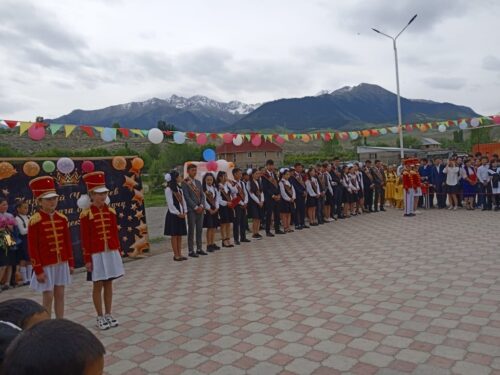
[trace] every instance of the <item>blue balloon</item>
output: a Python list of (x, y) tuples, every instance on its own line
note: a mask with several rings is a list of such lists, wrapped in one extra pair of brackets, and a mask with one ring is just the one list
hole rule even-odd
[(203, 152), (203, 156), (204, 160), (208, 162), (211, 161), (215, 161), (216, 159), (216, 154), (214, 150), (212, 149), (205, 149)]
[(116, 136), (116, 129), (112, 128), (104, 128), (104, 129), (101, 133), (101, 137), (103, 141), (108, 142), (115, 140)]

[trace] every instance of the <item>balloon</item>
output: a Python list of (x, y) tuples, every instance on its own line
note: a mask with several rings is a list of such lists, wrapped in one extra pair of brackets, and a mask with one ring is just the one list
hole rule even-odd
[(173, 138), (175, 143), (179, 144), (183, 144), (185, 142), (186, 138), (185, 133), (181, 132), (175, 132)]
[(443, 124), (442, 124), (438, 126), (438, 131), (441, 132), (446, 132), (446, 126)]
[(163, 132), (159, 129), (157, 128), (153, 128), (149, 130), (148, 135), (148, 139), (151, 143), (155, 144), (159, 144), (162, 143), (164, 136)]
[(493, 122), (496, 124), (500, 124), (500, 116), (494, 116), (493, 118)]
[(302, 138), (302, 141), (306, 143), (308, 143), (311, 139), (310, 135), (306, 134), (304, 134)]
[(116, 129), (112, 128), (104, 128), (102, 132), (101, 133), (101, 139), (105, 142), (109, 142), (113, 141), (116, 137)]
[(466, 129), (467, 129), (468, 125), (466, 121), (464, 120), (460, 122), (459, 127), (459, 128), (463, 130)]
[(208, 161), (207, 164), (207, 170), (210, 171), (215, 171), (213, 172), (217, 171), (217, 168), (218, 166), (216, 161), (212, 160), (213, 161)]
[(40, 171), (40, 167), (39, 166), (36, 162), (32, 161), (27, 161), (23, 166), (23, 170), (24, 174), (30, 177), (34, 177), (38, 175)]
[(44, 161), (42, 164), (42, 168), (46, 173), (50, 173), (54, 172), (55, 168), (55, 166), (54, 162), (50, 161)]
[(211, 161), (215, 161), (216, 157), (216, 154), (214, 150), (212, 149), (205, 149), (203, 152), (203, 157), (205, 161), (209, 162)]
[(386, 135), (387, 133), (387, 129), (385, 128), (381, 128), (380, 130), (380, 134), (382, 135)]
[(224, 133), (222, 139), (223, 137), (223, 142), (226, 143), (231, 143), (233, 140), (233, 135), (229, 133)]
[(284, 144), (285, 140), (284, 138), (278, 135), (276, 138), (276, 142), (281, 145)]
[(196, 140), (197, 144), (202, 145), (206, 144), (207, 142), (207, 135), (204, 133), (199, 133)]
[(350, 132), (349, 135), (352, 140), (354, 140), (358, 139), (359, 135), (359, 133), (357, 132)]
[(232, 141), (235, 146), (239, 146), (242, 145), (243, 141), (243, 137), (240, 135), (236, 135), (232, 140)]
[(120, 156), (117, 156), (112, 159), (112, 165), (114, 169), (119, 170), (123, 170), (126, 168), (127, 164), (126, 160), (124, 157)]
[(11, 163), (7, 162), (0, 162), (0, 180), (8, 178), (17, 173), (17, 172)]
[(142, 169), (144, 165), (144, 161), (140, 158), (137, 157), (132, 160), (132, 167), (133, 169), (138, 171)]
[(65, 157), (61, 158), (57, 161), (57, 168), (59, 172), (66, 174), (70, 173), (74, 170), (75, 166), (73, 161), (69, 158)]
[(86, 173), (90, 173), (94, 171), (95, 167), (93, 162), (88, 160), (83, 162), (81, 167), (83, 172)]
[(31, 139), (35, 141), (39, 141), (45, 137), (45, 127), (42, 125), (38, 123), (34, 123), (28, 130), (28, 134)]
[(226, 170), (228, 167), (228, 162), (226, 160), (222, 159), (221, 159), (217, 161), (218, 169), (221, 170)]
[(229, 162), (228, 164), (228, 168), (231, 169), (235, 168), (235, 164), (233, 162)]
[(474, 128), (479, 126), (480, 124), (480, 120), (477, 118), (473, 118), (470, 123), (471, 123), (471, 126), (474, 127)]
[(399, 127), (395, 126), (392, 127), (388, 130), (392, 131), (390, 132), (394, 134), (399, 133)]
[(251, 143), (256, 147), (260, 146), (262, 142), (262, 139), (260, 135), (254, 135), (252, 138)]

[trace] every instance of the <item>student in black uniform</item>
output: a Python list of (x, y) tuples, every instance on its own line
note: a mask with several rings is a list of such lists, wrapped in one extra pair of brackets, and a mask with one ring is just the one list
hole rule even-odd
[(270, 229), (272, 220), (274, 220), (275, 234), (284, 234), (284, 232), (280, 230), (279, 203), (281, 196), (279, 189), (277, 177), (274, 170), (274, 164), (273, 160), (268, 160), (266, 163), (266, 170), (262, 176), (262, 182), (265, 199), (266, 221), (265, 225), (266, 231), (266, 236), (270, 237), (274, 237)]
[(241, 199), (239, 203), (235, 206), (234, 210), (235, 216), (234, 214), (233, 232), (234, 242), (236, 245), (240, 245), (240, 242), (251, 242), (246, 237), (247, 215), (248, 195), (246, 189), (245, 184), (242, 180), (242, 171), (238, 168), (234, 168), (232, 172), (234, 179), (232, 183), (234, 188), (237, 192), (237, 196)]
[(317, 201), (320, 194), (320, 188), (316, 176), (316, 172), (313, 165), (306, 172), (307, 178), (305, 182), (307, 194), (307, 199), (306, 203), (307, 209), (307, 213), (309, 221), (310, 226), (316, 226), (318, 225), (316, 213), (317, 205), (318, 205)]
[(293, 187), (296, 193), (296, 202), (295, 219), (295, 230), (301, 230), (309, 227), (305, 225), (306, 206), (305, 202), (307, 195), (305, 181), (304, 182), (303, 165), (300, 163), (295, 163), (295, 170), (292, 174), (289, 180)]
[(203, 227), (207, 229), (206, 233), (207, 243), (207, 252), (212, 252), (220, 249), (220, 247), (215, 244), (215, 233), (219, 225), (219, 193), (217, 188), (215, 185), (215, 176), (211, 173), (207, 173), (203, 178), (202, 185), (202, 189), (205, 196), (205, 211)]
[(171, 242), (174, 255), (174, 261), (184, 261), (188, 259), (182, 255), (182, 237), (187, 235), (186, 219), (187, 211), (187, 206), (183, 194), (181, 186), (182, 178), (177, 171), (173, 170), (165, 176), (165, 178), (167, 185), (165, 192), (168, 209), (165, 221), (164, 235), (171, 236)]
[(295, 208), (296, 193), (293, 187), (289, 181), (290, 175), (290, 171), (283, 167), (280, 171), (281, 178), (279, 184), (281, 197), (280, 204), (280, 213), (285, 233), (295, 232), (290, 228), (291, 219), (291, 215)]
[(264, 204), (265, 199), (264, 194), (261, 187), (260, 178), (261, 172), (256, 169), (252, 169), (254, 170), (249, 170), (249, 174), (250, 178), (247, 185), (247, 189), (249, 193), (249, 214), (252, 219), (252, 231), (253, 235), (252, 238), (260, 240), (262, 237), (259, 232), (260, 228), (261, 220)]
[(230, 240), (231, 234), (231, 225), (234, 221), (234, 208), (232, 202), (234, 192), (231, 185), (228, 181), (226, 172), (220, 170), (217, 175), (217, 183), (219, 191), (219, 214), (221, 230), (222, 242), (222, 247), (234, 247)]

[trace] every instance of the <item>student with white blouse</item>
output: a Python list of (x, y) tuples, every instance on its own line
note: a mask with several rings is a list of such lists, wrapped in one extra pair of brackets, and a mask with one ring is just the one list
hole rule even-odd
[(454, 157), (448, 161), (448, 163), (442, 172), (446, 174), (446, 188), (450, 205), (448, 209), (451, 210), (457, 210), (458, 204), (458, 200), (457, 195), (460, 191), (459, 178), (460, 180), (460, 168), (456, 164)]
[(187, 207), (181, 186), (182, 178), (177, 171), (174, 170), (164, 176), (168, 186), (165, 190), (166, 199), (168, 208), (165, 223), (164, 234), (167, 236), (171, 236), (171, 242), (174, 255), (174, 261), (184, 261), (188, 259), (182, 255), (182, 237), (187, 235), (186, 219), (187, 211)]

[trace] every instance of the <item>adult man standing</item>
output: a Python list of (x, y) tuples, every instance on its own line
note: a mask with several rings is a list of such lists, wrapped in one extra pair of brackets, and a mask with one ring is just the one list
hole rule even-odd
[(380, 211), (385, 211), (384, 205), (385, 201), (385, 174), (380, 160), (376, 160), (375, 165), (372, 169), (373, 179), (375, 187), (374, 210), (376, 213), (380, 208)]
[(246, 188), (246, 183), (242, 181), (242, 171), (238, 168), (234, 168), (232, 172), (234, 179), (233, 185), (237, 191), (237, 195), (240, 199), (239, 203), (234, 207), (235, 215), (233, 225), (233, 233), (234, 241), (236, 245), (240, 245), (240, 242), (251, 242), (246, 237), (246, 228), (248, 224), (247, 218), (247, 214), (248, 194)]
[[(421, 178), (422, 183), (429, 183), (432, 168), (432, 164), (429, 164), (428, 160), (426, 158), (422, 158), (420, 167), (418, 168), (418, 172)], [(424, 199), (423, 194), (421, 197), (420, 195), (418, 202), (418, 207), (423, 209), (424, 205)], [(429, 207), (432, 208), (433, 206), (433, 194), (431, 199), (431, 195), (430, 191), (428, 192), (429, 196)]]
[(296, 198), (295, 203), (296, 203), (295, 218), (295, 229), (300, 230), (304, 229), (309, 227), (305, 225), (305, 200), (307, 195), (303, 173), (303, 167), (301, 163), (295, 163), (294, 168), (296, 169), (289, 180), (295, 190), (296, 194)]
[(374, 190), (375, 186), (374, 179), (372, 172), (372, 164), (371, 160), (365, 160), (365, 166), (363, 172), (363, 184), (365, 188), (364, 196), (364, 200), (365, 208), (369, 212), (374, 212), (373, 207), (373, 202)]
[(444, 173), (445, 165), (443, 164), (441, 159), (435, 159), (433, 167), (432, 165), (429, 181), (433, 188), (436, 194), (438, 207), (440, 209), (446, 208), (446, 189), (445, 191), (446, 174)]
[(489, 173), (489, 167), (488, 163), (489, 161), (487, 157), (481, 157), (481, 166), (477, 169), (477, 174), (479, 182), (479, 201), (483, 211), (492, 209), (492, 188), (491, 181), (492, 177)]
[[(199, 255), (207, 255), (207, 253), (202, 250), (202, 243), (203, 221), (205, 201), (205, 196), (202, 191), (202, 185), (200, 181), (195, 178), (197, 173), (197, 166), (194, 164), (189, 164), (187, 168), (188, 177), (186, 177), (182, 185), (183, 194), (188, 208), (188, 244), (189, 256), (195, 258)], [(196, 232), (196, 245), (197, 251), (194, 250), (194, 240), (195, 230)]]
[(274, 237), (270, 230), (271, 223), (274, 216), (274, 226), (276, 234), (284, 234), (284, 232), (280, 230), (280, 218), (279, 203), (281, 196), (277, 177), (274, 170), (275, 169), (273, 160), (268, 160), (266, 163), (266, 167), (262, 177), (262, 183), (265, 200), (266, 222), (265, 224), (266, 236), (270, 237)]

